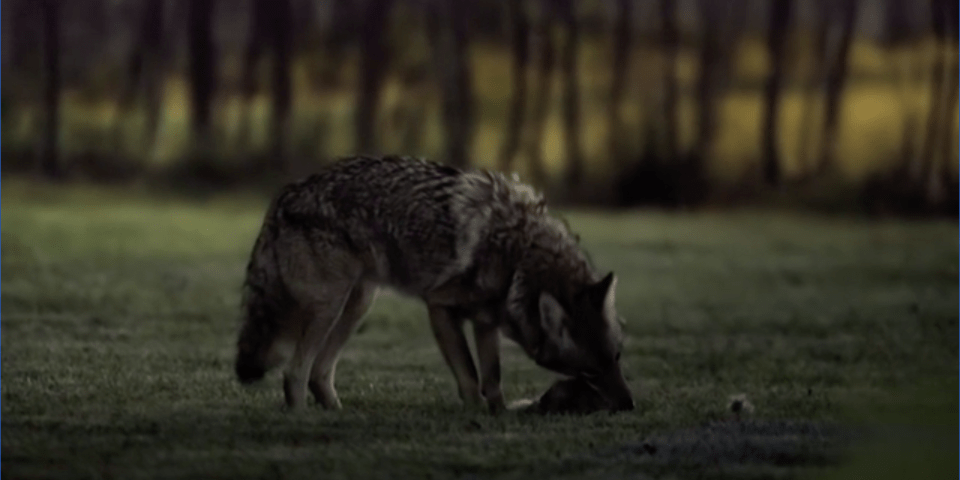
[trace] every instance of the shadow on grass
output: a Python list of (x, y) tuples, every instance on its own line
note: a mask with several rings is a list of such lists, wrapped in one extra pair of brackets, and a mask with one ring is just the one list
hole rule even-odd
[(835, 425), (806, 421), (774, 420), (716, 421), (699, 427), (652, 435), (640, 442), (628, 444), (602, 456), (626, 462), (674, 467), (678, 465), (702, 467), (740, 465), (763, 465), (781, 467), (834, 465), (843, 459), (842, 451), (858, 436), (855, 430)]

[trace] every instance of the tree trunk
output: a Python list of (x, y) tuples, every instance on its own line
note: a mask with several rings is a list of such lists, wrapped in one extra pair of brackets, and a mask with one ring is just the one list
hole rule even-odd
[(699, 117), (697, 133), (694, 150), (693, 160), (699, 163), (705, 162), (710, 155), (716, 131), (716, 116), (719, 73), (722, 51), (721, 47), (722, 37), (719, 24), (720, 12), (719, 0), (701, 0), (698, 5), (701, 15), (702, 35), (700, 49), (700, 67), (696, 90), (696, 95)]
[(679, 154), (679, 143), (677, 130), (678, 126), (678, 97), (677, 58), (679, 47), (679, 37), (676, 16), (676, 5), (675, 0), (660, 0), (661, 39), (664, 58), (663, 100), (665, 143), (665, 158), (670, 161), (675, 161)]
[(377, 111), (380, 101), (382, 86), (387, 70), (389, 58), (386, 40), (386, 31), (389, 15), (394, 0), (368, 0), (360, 29), (360, 55), (358, 96), (356, 105), (355, 120), (356, 149), (358, 153), (373, 153), (379, 149), (375, 128)]
[(404, 94), (394, 114), (393, 124), (400, 132), (401, 148), (404, 152), (415, 153), (421, 152), (426, 114), (426, 106), (433, 91), (426, 64), (414, 67), (409, 67), (401, 79)]
[(933, 65), (930, 106), (928, 114), (926, 133), (920, 156), (920, 178), (926, 180), (934, 170), (935, 146), (939, 132), (939, 120), (943, 115), (944, 107), (943, 96), (945, 84), (944, 76), (946, 72), (945, 59), (946, 20), (944, 16), (943, 0), (932, 0), (931, 9), (933, 29), (936, 40), (935, 57)]
[[(19, 2), (15, 0), (5, 0), (0, 5), (0, 50), (0, 69), (3, 73), (4, 79), (10, 79), (14, 71), (14, 42), (18, 41), (19, 36), (14, 30), (13, 14), (19, 8)], [(12, 106), (9, 85), (5, 88), (0, 88), (0, 136), (7, 134), (9, 123), (8, 114)]]
[[(129, 63), (128, 71), (129, 77), (119, 101), (122, 110), (126, 112), (141, 99), (144, 103), (146, 121), (144, 147), (145, 152), (152, 152), (155, 146), (161, 115), (165, 67), (164, 34), (165, 16), (163, 0), (145, 0), (140, 16), (138, 34)], [(119, 139), (126, 133), (122, 131), (122, 124), (118, 123), (116, 130)]]
[(196, 144), (204, 155), (208, 154), (210, 149), (212, 111), (217, 79), (217, 67), (215, 47), (212, 30), (215, 6), (215, 0), (188, 0), (188, 24), (189, 70), (191, 84), (192, 126)]
[(537, 47), (537, 68), (536, 85), (531, 107), (531, 119), (527, 147), (530, 172), (533, 182), (541, 186), (545, 184), (547, 177), (543, 156), (543, 138), (547, 115), (552, 97), (553, 73), (555, 58), (553, 38), (553, 14), (546, 8), (542, 8), (540, 19), (535, 37), (538, 43)]
[(564, 145), (567, 156), (566, 186), (569, 192), (573, 193), (581, 186), (585, 172), (583, 160), (580, 122), (581, 118), (578, 62), (579, 42), (579, 27), (574, 0), (554, 0), (559, 10), (558, 12), (565, 26), (566, 33), (561, 58), (561, 68), (563, 73), (564, 85), (562, 116), (564, 131)]
[(817, 16), (813, 39), (814, 60), (805, 89), (806, 100), (803, 105), (800, 123), (799, 141), (797, 157), (803, 170), (801, 177), (812, 177), (817, 168), (816, 160), (810, 158), (809, 150), (813, 141), (813, 134), (816, 129), (816, 118), (814, 114), (818, 102), (816, 100), (825, 81), (827, 64), (827, 39), (832, 11), (828, 0), (820, 0), (815, 3), (820, 11)]
[(292, 14), (290, 0), (270, 0), (272, 6), (270, 10), (270, 42), (273, 52), (273, 66), (272, 85), (273, 91), (272, 128), (274, 171), (285, 172), (288, 166), (286, 155), (286, 148), (289, 132), (292, 88), (290, 70), (290, 62), (292, 43)]
[[(148, 54), (148, 60), (144, 73), (143, 88), (146, 112), (146, 150), (152, 152), (155, 146), (161, 119), (166, 68), (166, 53), (164, 41), (165, 23), (165, 2), (161, 0), (147, 0), (146, 13), (143, 22), (145, 32), (144, 39), (145, 50)], [(148, 27), (147, 23), (151, 21), (153, 25)]]
[(14, 48), (13, 44), (17, 38), (14, 31), (13, 15), (19, 5), (17, 0), (4, 0), (0, 5), (0, 71), (8, 75), (12, 64)]
[(778, 132), (779, 109), (780, 95), (785, 67), (785, 49), (789, 26), (792, 7), (792, 0), (773, 0), (771, 7), (767, 37), (767, 45), (771, 66), (771, 70), (765, 88), (765, 119), (763, 137), (763, 174), (765, 182), (772, 186), (778, 186), (781, 180), (781, 174), (782, 170), (777, 136)]
[(886, 4), (884, 9), (883, 26), (883, 39), (887, 48), (895, 48), (904, 43), (908, 42), (912, 39), (911, 28), (912, 28), (910, 14), (913, 3), (906, 0), (886, 0)]
[[(944, 127), (942, 161), (940, 171), (942, 178), (946, 179), (951, 175), (957, 175), (949, 168), (955, 156), (954, 141), (957, 137), (958, 128), (957, 124), (958, 104), (958, 97), (960, 97), (960, 72), (956, 56), (950, 56), (949, 79), (947, 83), (948, 90), (946, 95), (947, 99), (944, 103), (946, 107), (945, 116), (943, 120)], [(951, 2), (944, 2), (947, 31), (947, 38), (955, 45), (960, 44), (960, 2)]]
[(42, 27), (44, 75), (43, 89), (44, 93), (45, 121), (42, 150), (41, 169), (44, 175), (52, 179), (62, 178), (64, 172), (60, 160), (59, 144), (60, 124), (60, 96), (61, 86), (60, 43), (61, 25), (59, 0), (42, 0), (41, 6), (42, 14)]
[(512, 72), (512, 93), (508, 115), (504, 141), (499, 152), (498, 165), (502, 171), (507, 172), (512, 169), (519, 146), (523, 127), (526, 102), (527, 78), (527, 67), (529, 60), (529, 22), (525, 13), (523, 0), (506, 0), (509, 15), (511, 23), (511, 42), (513, 57)]
[(837, 4), (841, 33), (837, 50), (833, 56), (827, 72), (826, 85), (824, 122), (817, 174), (822, 175), (835, 167), (835, 147), (843, 91), (846, 81), (848, 66), (848, 56), (858, 9), (858, 0), (839, 0)]
[(267, 20), (270, 0), (253, 0), (249, 17), (249, 30), (247, 34), (247, 44), (244, 51), (240, 82), (241, 86), (241, 107), (239, 133), (238, 138), (241, 150), (247, 150), (252, 147), (250, 143), (253, 136), (252, 104), (259, 89), (258, 68), (263, 57), (264, 45), (268, 37), (267, 28)]
[[(939, 171), (940, 176), (945, 179), (952, 175), (950, 168), (952, 160), (956, 158), (956, 152), (954, 149), (954, 141), (957, 137), (958, 128), (957, 124), (958, 96), (960, 88), (960, 74), (955, 63), (950, 67), (950, 79), (946, 83), (948, 88), (946, 95), (944, 117), (942, 121), (943, 125), (943, 134), (941, 138), (941, 147), (942, 151), (940, 156), (941, 160)], [(956, 58), (952, 60), (956, 63)]]
[(942, 195), (942, 174), (947, 172), (952, 148), (952, 139), (956, 132), (952, 127), (954, 123), (955, 107), (957, 100), (957, 75), (956, 66), (951, 58), (948, 72), (947, 58), (948, 42), (956, 39), (957, 3), (949, 0), (933, 0), (931, 6), (933, 29), (937, 42), (936, 55), (933, 67), (933, 78), (931, 92), (931, 105), (927, 122), (927, 130), (921, 154), (921, 177), (928, 203), (936, 203)]
[(711, 157), (718, 128), (717, 119), (720, 108), (720, 99), (729, 82), (732, 53), (743, 30), (746, 17), (745, 2), (738, 0), (700, 0), (698, 5), (701, 16), (702, 31), (700, 52), (700, 69), (696, 91), (696, 97), (699, 110), (699, 118), (697, 134), (693, 151), (686, 166), (687, 176), (698, 176), (703, 173), (703, 167)]
[(616, 0), (616, 9), (613, 36), (612, 76), (608, 108), (609, 142), (609, 154), (612, 158), (620, 160), (624, 157), (622, 117), (620, 113), (620, 109), (624, 94), (628, 71), (631, 40), (632, 0)]
[(914, 145), (917, 128), (917, 116), (915, 102), (911, 91), (916, 79), (916, 70), (914, 64), (913, 54), (904, 55), (898, 48), (912, 39), (910, 12), (913, 10), (906, 0), (886, 0), (884, 12), (883, 34), (890, 75), (894, 80), (900, 92), (899, 103), (903, 113), (902, 124), (902, 138), (898, 155), (897, 161), (907, 174), (910, 181), (915, 181), (919, 176), (914, 159)]
[(467, 6), (455, 0), (434, 0), (440, 9), (440, 18), (445, 20), (449, 35), (441, 35), (441, 53), (439, 60), (441, 67), (443, 97), (442, 104), (443, 118), (446, 126), (445, 157), (450, 164), (457, 167), (467, 167), (470, 162), (469, 154), (472, 144), (474, 121), (472, 75), (469, 59), (468, 45), (469, 13)]

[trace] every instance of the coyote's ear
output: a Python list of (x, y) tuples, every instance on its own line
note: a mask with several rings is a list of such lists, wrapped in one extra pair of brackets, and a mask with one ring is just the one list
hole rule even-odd
[(612, 271), (597, 283), (590, 287), (590, 296), (595, 306), (602, 308), (602, 312), (614, 312), (615, 302), (615, 292), (617, 284), (617, 277)]
[(554, 345), (561, 346), (568, 337), (565, 324), (565, 319), (567, 315), (562, 306), (555, 297), (546, 292), (541, 292), (539, 299), (539, 308), (541, 324), (545, 333)]

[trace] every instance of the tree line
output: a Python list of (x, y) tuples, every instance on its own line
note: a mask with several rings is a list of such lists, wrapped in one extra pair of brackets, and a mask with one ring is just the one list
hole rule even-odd
[[(403, 14), (406, 28), (421, 29), (430, 49), (426, 63), (402, 72), (400, 83), (411, 92), (429, 82), (440, 92), (444, 162), (466, 167), (476, 132), (475, 77), (468, 53), (472, 43), (500, 43), (510, 52), (510, 87), (496, 166), (511, 171), (522, 159), (535, 183), (548, 183), (543, 150), (543, 136), (555, 78), (559, 80), (565, 173), (560, 182), (567, 192), (581, 190), (586, 169), (583, 140), (581, 45), (586, 37), (608, 38), (610, 79), (605, 102), (609, 156), (623, 163), (623, 178), (633, 188), (651, 181), (676, 184), (672, 195), (687, 202), (701, 189), (697, 182), (716, 140), (719, 103), (729, 86), (736, 45), (747, 33), (756, 32), (764, 41), (769, 67), (763, 86), (759, 181), (776, 189), (790, 182), (805, 182), (829, 175), (834, 166), (840, 114), (848, 73), (850, 49), (865, 0), (603, 0), (598, 3), (574, 0), (333, 0), (325, 3), (306, 0), (124, 0), (117, 4), (103, 0), (5, 0), (3, 5), (4, 76), (16, 71), (35, 72), (39, 78), (44, 119), (38, 167), (47, 177), (61, 178), (66, 170), (59, 143), (62, 93), (86, 62), (64, 54), (74, 46), (64, 43), (70, 29), (79, 24), (125, 26), (127, 34), (100, 34), (114, 39), (97, 45), (120, 45), (118, 58), (125, 71), (118, 96), (121, 106), (142, 105), (147, 115), (145, 143), (157, 142), (166, 75), (181, 61), (188, 82), (193, 155), (200, 160), (211, 149), (214, 97), (223, 88), (222, 63), (226, 50), (240, 51), (240, 91), (247, 104), (261, 88), (259, 69), (267, 65), (271, 101), (270, 154), (264, 156), (262, 168), (282, 173), (290, 167), (289, 137), (293, 96), (293, 61), (305, 51), (323, 51), (329, 69), (336, 70), (348, 53), (357, 57), (353, 126), (356, 152), (375, 152), (381, 148), (376, 121), (385, 84), (398, 55), (391, 29)], [(953, 159), (959, 77), (952, 47), (958, 44), (957, 1), (925, 0), (925, 9), (908, 0), (883, 0), (882, 37), (890, 49), (928, 34), (938, 43), (929, 90), (932, 105), (925, 117), (913, 111), (904, 121), (903, 182), (932, 201), (952, 178), (948, 166)], [(791, 34), (798, 28), (802, 7), (815, 14), (805, 25), (814, 44), (814, 65), (802, 88), (820, 93), (825, 107), (819, 120), (809, 105), (804, 108), (800, 143), (805, 150), (817, 135), (818, 149), (800, 152), (804, 171), (796, 178), (786, 178), (778, 135)], [(622, 116), (632, 51), (640, 42), (655, 45), (661, 53), (659, 95), (645, 107), (653, 111), (640, 132), (630, 131)], [(697, 51), (697, 72), (693, 88), (696, 122), (693, 142), (680, 142), (678, 56), (683, 47)], [(412, 104), (400, 122), (408, 131), (411, 149), (423, 134), (422, 113)], [(625, 139), (641, 134), (647, 139), (643, 155), (631, 150)], [(5, 89), (4, 104), (16, 99)], [(912, 23), (920, 13), (928, 17)]]

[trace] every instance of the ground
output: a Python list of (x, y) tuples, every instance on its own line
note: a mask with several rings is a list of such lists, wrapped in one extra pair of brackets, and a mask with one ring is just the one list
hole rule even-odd
[[(579, 417), (491, 416), (461, 410), (453, 381), (433, 341), (422, 305), (394, 294), (383, 294), (345, 351), (336, 379), (344, 409), (333, 413), (314, 407), (298, 413), (284, 412), (278, 375), (248, 389), (238, 384), (231, 372), (243, 269), (266, 204), (263, 198), (233, 195), (202, 200), (74, 186), (52, 188), (4, 178), (2, 196), (2, 471), (4, 478), (522, 478), (534, 473), (537, 478), (750, 478), (828, 476), (835, 478), (956, 478), (958, 249), (956, 223), (816, 217), (769, 212), (667, 214), (655, 212), (566, 212), (598, 266), (619, 273), (618, 306), (629, 325), (623, 364), (637, 401), (636, 412)], [(503, 386), (509, 401), (544, 392), (554, 378), (505, 344)], [(762, 445), (788, 445), (761, 460), (752, 439), (773, 425), (789, 425)], [(738, 425), (727, 410), (730, 395), (745, 394), (754, 407)], [(819, 442), (807, 432), (856, 432), (857, 441)], [(797, 444), (806, 437), (817, 446)]]

